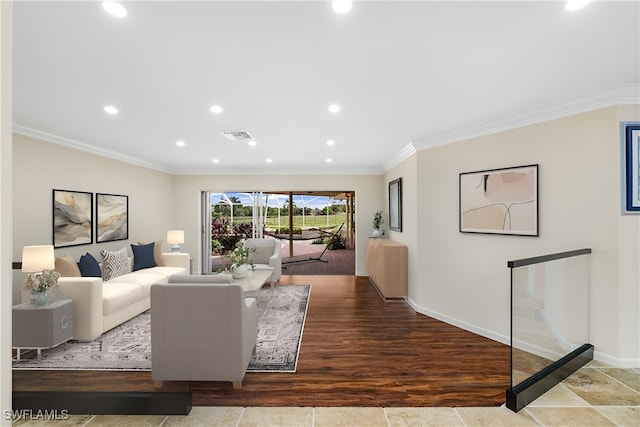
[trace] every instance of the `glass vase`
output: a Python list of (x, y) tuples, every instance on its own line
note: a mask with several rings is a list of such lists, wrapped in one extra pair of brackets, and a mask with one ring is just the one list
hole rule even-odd
[[(32, 291), (32, 297), (31, 301), (35, 301), (34, 305), (39, 306), (43, 306), (47, 304), (47, 295), (46, 291), (38, 292), (39, 291), (34, 291), (33, 293)], [(35, 294), (34, 296), (33, 294), (34, 292)]]

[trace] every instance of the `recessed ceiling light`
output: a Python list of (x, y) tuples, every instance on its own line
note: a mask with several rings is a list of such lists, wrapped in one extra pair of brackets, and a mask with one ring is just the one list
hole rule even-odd
[(335, 145), (335, 141), (333, 140), (327, 140), (326, 143), (326, 145), (331, 146)]
[(326, 161), (327, 163), (331, 163), (332, 161), (332, 159), (331, 158), (327, 158)]
[(250, 146), (254, 146), (258, 143), (254, 140), (250, 140), (249, 142), (248, 140), (248, 145)]
[(184, 147), (186, 145), (184, 141), (180, 140), (179, 139), (176, 143), (176, 146), (180, 147)]
[(111, 105), (108, 105), (104, 107), (104, 111), (109, 114), (116, 114), (118, 113), (118, 109), (115, 107)]
[(346, 13), (350, 11), (352, 7), (352, 1), (350, 0), (333, 0), (332, 2), (332, 6), (333, 10), (337, 13), (342, 14)]
[(217, 105), (213, 105), (210, 107), (210, 111), (215, 114), (219, 114), (222, 113), (223, 110), (221, 106)]
[(330, 112), (335, 113), (339, 112), (341, 110), (340, 106), (336, 104), (331, 104), (333, 105), (330, 105), (328, 109), (329, 109)]
[(592, 0), (568, 0), (566, 4), (565, 9), (569, 11), (573, 11), (581, 9), (588, 5)]
[(219, 159), (215, 158), (211, 160), (213, 161), (212, 162), (215, 164), (219, 163)]
[(111, 15), (117, 17), (121, 18), (127, 16), (127, 11), (125, 7), (118, 3), (113, 1), (103, 1), (102, 4), (104, 10)]
[(266, 163), (271, 163), (274, 161), (270, 158), (267, 158), (266, 161)]

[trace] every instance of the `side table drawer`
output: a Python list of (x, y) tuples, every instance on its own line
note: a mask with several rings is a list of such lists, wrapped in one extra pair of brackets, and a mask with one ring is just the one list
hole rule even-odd
[(73, 336), (73, 305), (72, 300), (63, 300), (46, 306), (35, 307), (24, 304), (13, 307), (12, 314), (12, 346), (18, 348), (47, 348), (56, 346), (72, 338)]

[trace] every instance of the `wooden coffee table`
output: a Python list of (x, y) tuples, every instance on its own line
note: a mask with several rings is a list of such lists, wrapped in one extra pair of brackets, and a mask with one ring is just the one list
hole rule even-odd
[(244, 296), (254, 298), (257, 294), (257, 293), (272, 275), (273, 269), (268, 269), (264, 269), (258, 270), (253, 271), (248, 277), (241, 279), (232, 279), (231, 283), (239, 284), (243, 289)]

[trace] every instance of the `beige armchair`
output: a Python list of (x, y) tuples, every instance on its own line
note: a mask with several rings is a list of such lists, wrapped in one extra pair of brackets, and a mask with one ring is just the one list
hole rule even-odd
[(281, 242), (279, 239), (265, 238), (263, 239), (249, 238), (244, 240), (243, 245), (246, 247), (256, 248), (256, 251), (250, 255), (250, 259), (255, 265), (255, 270), (265, 269), (265, 267), (273, 268), (273, 273), (267, 281), (272, 284), (280, 280), (282, 267), (281, 264)]
[(218, 283), (206, 283), (211, 276), (187, 276), (183, 283), (153, 284), (151, 290), (151, 322), (152, 376), (154, 380), (199, 381), (231, 381), (235, 389), (241, 387), (250, 359), (255, 353), (257, 334), (257, 320), (256, 301), (252, 298), (244, 298), (242, 289), (238, 284)]

